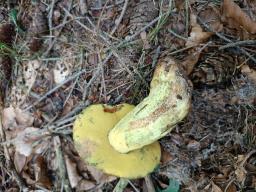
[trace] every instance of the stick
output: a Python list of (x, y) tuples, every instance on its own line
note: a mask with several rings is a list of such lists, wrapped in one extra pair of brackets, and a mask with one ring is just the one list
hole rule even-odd
[(119, 18), (116, 20), (115, 25), (110, 34), (111, 35), (113, 35), (118, 28), (118, 27), (120, 24), (123, 18), (125, 13), (128, 6), (129, 0), (125, 0), (124, 7), (123, 5), (122, 11)]
[(223, 46), (219, 47), (219, 50), (222, 50), (227, 48), (239, 46), (244, 45), (256, 45), (256, 40), (243, 40), (245, 41), (240, 41), (232, 43), (229, 43)]

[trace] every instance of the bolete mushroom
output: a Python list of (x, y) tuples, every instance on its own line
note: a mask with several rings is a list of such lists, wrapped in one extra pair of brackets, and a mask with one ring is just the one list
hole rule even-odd
[(172, 59), (163, 59), (158, 63), (151, 82), (149, 95), (139, 104), (135, 107), (128, 104), (123, 104), (112, 107), (100, 104), (89, 106), (79, 115), (74, 124), (73, 136), (76, 147), (80, 155), (88, 164), (93, 165), (98, 168), (109, 174), (121, 177), (130, 178), (136, 178), (143, 177), (154, 170), (159, 163), (161, 154), (160, 146), (157, 140), (161, 138), (171, 131), (171, 129), (187, 115), (190, 107), (190, 101), (191, 95), (189, 85), (178, 66)]

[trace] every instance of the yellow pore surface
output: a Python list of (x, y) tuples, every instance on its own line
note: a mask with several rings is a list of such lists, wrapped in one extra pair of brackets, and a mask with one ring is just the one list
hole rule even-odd
[(106, 173), (117, 176), (127, 178), (137, 178), (146, 176), (149, 173), (153, 171), (155, 167), (159, 164), (161, 154), (159, 142), (155, 142), (140, 149), (135, 150), (125, 154), (120, 153), (115, 150), (110, 144), (108, 138), (108, 133), (117, 123), (121, 119), (129, 112), (135, 107), (128, 104), (124, 104), (112, 107), (99, 104), (97, 105), (92, 105), (85, 109), (78, 117), (74, 123), (73, 136), (76, 148), (78, 151), (80, 156), (90, 165), (92, 165), (100, 169)]

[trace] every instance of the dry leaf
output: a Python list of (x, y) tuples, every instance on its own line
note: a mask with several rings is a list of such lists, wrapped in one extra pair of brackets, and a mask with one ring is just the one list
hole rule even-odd
[(73, 109), (75, 104), (76, 104), (75, 99), (77, 98), (74, 98), (70, 97), (65, 104), (63, 109), (62, 112), (61, 117), (62, 115), (62, 117), (66, 115)]
[(16, 116), (15, 109), (12, 107), (7, 107), (9, 108), (4, 108), (2, 112), (2, 123), (3, 127), (5, 130), (14, 129), (16, 126), (17, 128)]
[(165, 165), (166, 164), (172, 160), (173, 160), (173, 156), (170, 154), (171, 153), (167, 151), (162, 148), (161, 151), (161, 164)]
[(32, 114), (25, 112), (22, 110), (18, 108), (15, 108), (15, 114), (16, 114), (15, 118), (19, 126), (23, 126), (30, 127), (32, 126), (34, 121), (34, 116), (33, 118)]
[(225, 192), (237, 192), (237, 190), (236, 186), (233, 182), (227, 186), (225, 190)]
[(79, 50), (74, 50), (73, 51), (74, 47), (65, 47), (65, 49), (61, 48), (60, 53), (60, 57), (61, 59), (56, 62), (53, 71), (54, 80), (56, 84), (59, 84), (65, 80), (71, 74), (72, 70), (73, 67), (77, 65), (77, 61), (73, 54), (74, 52)]
[(10, 103), (15, 107), (19, 107), (23, 105), (31, 89), (35, 82), (37, 74), (37, 70), (39, 69), (40, 65), (40, 64), (39, 60), (31, 60), (21, 63), (22, 67), (23, 68), (18, 68), (17, 78), (13, 85), (11, 90)]
[(65, 66), (62, 61), (58, 61), (57, 60), (55, 69), (53, 69), (54, 79), (55, 83), (58, 84), (59, 84), (65, 80), (70, 73), (70, 69)]
[(38, 128), (30, 127), (28, 127), (22, 131), (21, 130), (15, 139), (14, 138), (13, 144), (15, 147), (16, 151), (23, 155), (28, 157), (32, 153), (33, 149), (33, 145), (32, 147), (33, 142), (40, 138), (40, 135), (36, 137), (31, 135), (32, 132), (38, 131)]
[(199, 16), (203, 23), (207, 23), (207, 24), (213, 32), (218, 32), (222, 31), (223, 27), (223, 24), (221, 23), (221, 19), (219, 11), (220, 10), (215, 7), (210, 5), (210, 6), (205, 9), (204, 9), (200, 12)]
[(245, 12), (243, 12), (239, 6), (232, 1), (234, 0), (224, 0), (223, 3), (222, 9), (223, 15), (225, 19), (231, 27), (233, 27), (239, 30), (241, 27), (251, 34), (255, 34), (256, 32), (256, 22), (251, 19)]
[(254, 83), (255, 85), (256, 83), (256, 70), (255, 70), (251, 68), (247, 65), (243, 65), (241, 69), (241, 72), (248, 77), (248, 79)]
[(201, 147), (200, 142), (199, 142), (195, 140), (190, 140), (187, 146), (187, 149), (190, 151), (199, 151)]
[(236, 168), (235, 173), (237, 180), (241, 183), (245, 180), (246, 176), (246, 172), (243, 166), (243, 162), (245, 158), (245, 156), (243, 155), (238, 155), (238, 158), (236, 164)]
[(20, 75), (18, 75), (16, 82), (17, 85), (13, 85), (11, 89), (10, 100), (11, 105), (17, 107), (23, 106), (22, 105), (26, 99), (26, 95), (22, 89), (23, 85), (24, 86), (23, 84), (19, 84), (19, 82), (23, 82), (22, 76)]
[(16, 151), (14, 155), (14, 163), (15, 167), (19, 174), (21, 172), (24, 167), (26, 163), (27, 158), (25, 158), (27, 157), (23, 155)]
[(223, 192), (219, 186), (218, 186), (213, 182), (211, 182), (212, 188), (211, 192)]
[(83, 179), (84, 180), (81, 180), (76, 188), (76, 191), (81, 192), (89, 190), (94, 188), (95, 187), (95, 183), (94, 182)]
[[(186, 3), (187, 2), (183, 0), (175, 0), (175, 5), (178, 10), (182, 10), (185, 9)], [(197, 1), (195, 0), (190, 0), (188, 1), (187, 1), (189, 4), (189, 6), (195, 3)]]
[(35, 161), (34, 168), (34, 172), (36, 183), (41, 186), (45, 188), (50, 189), (52, 185), (52, 183), (47, 172), (48, 169), (47, 166), (46, 162), (43, 156), (39, 155), (36, 159)]
[(104, 183), (113, 181), (117, 178), (116, 177), (106, 174), (92, 166), (87, 165), (87, 168), (89, 172), (93, 177), (97, 183), (98, 184), (104, 184)]
[(140, 33), (140, 36), (143, 42), (143, 45), (144, 49), (150, 49), (150, 44), (147, 38), (147, 33), (144, 31)]
[(29, 61), (28, 62), (23, 64), (23, 71), (25, 83), (26, 89), (27, 87), (27, 92), (29, 92), (32, 87), (33, 86), (36, 79), (37, 73), (38, 68), (39, 70), (40, 64), (39, 60), (31, 60)]
[(77, 187), (78, 183), (82, 180), (82, 177), (78, 174), (77, 170), (76, 163), (71, 161), (66, 154), (64, 157), (65, 158), (65, 162), (68, 176), (71, 187), (73, 188)]
[(38, 143), (35, 147), (34, 145), (34, 150), (33, 150), (35, 154), (42, 154), (49, 146), (49, 138), (44, 138), (44, 140), (41, 140), (40, 143)]
[(196, 46), (202, 43), (209, 39), (208, 38), (212, 36), (214, 34), (211, 32), (203, 32), (203, 30), (199, 24), (197, 23), (197, 19), (196, 15), (192, 14), (190, 16), (190, 23), (192, 28), (190, 34), (186, 43), (186, 47)]
[(184, 59), (183, 63), (182, 61), (182, 66), (183, 66), (185, 70), (187, 75), (190, 75), (192, 72), (200, 57), (201, 53), (202, 52), (198, 49), (200, 48), (197, 48), (190, 50), (194, 52), (190, 54)]

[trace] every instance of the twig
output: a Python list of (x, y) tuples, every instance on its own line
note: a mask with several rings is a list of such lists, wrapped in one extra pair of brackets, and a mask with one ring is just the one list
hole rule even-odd
[[(85, 89), (84, 87), (83, 99), (84, 101), (87, 95), (87, 89), (91, 86), (92, 82), (96, 79), (101, 70), (100, 71), (100, 67), (99, 66), (96, 72), (95, 72), (93, 76), (88, 83), (87, 82)], [(101, 65), (104, 66), (112, 56), (113, 55), (112, 51), (102, 63)]]
[(181, 39), (185, 41), (187, 41), (187, 38), (184, 37), (174, 32), (173, 30), (169, 29), (168, 28), (168, 32), (169, 32), (176, 37)]
[(59, 136), (55, 136), (53, 142), (54, 140), (55, 153), (56, 151), (56, 156), (58, 163), (57, 162), (59, 172), (59, 176), (62, 182), (62, 186), (65, 190), (63, 191), (71, 192), (69, 180), (66, 178), (67, 174), (67, 173), (66, 167), (64, 159), (62, 152), (61, 146), (61, 142)]
[(197, 45), (190, 45), (192, 46), (182, 48), (172, 52), (167, 55), (174, 55), (181, 52), (185, 51), (194, 47), (199, 46)]
[[(217, 32), (212, 30), (207, 24), (202, 21), (200, 17), (198, 17), (198, 21), (199, 19), (200, 23), (204, 25), (204, 27), (206, 27), (210, 32), (214, 32), (218, 37), (224, 40), (229, 43), (234, 43), (233, 41), (227, 38), (221, 34)], [(251, 59), (256, 65), (256, 59), (249, 53), (242, 48), (238, 46), (237, 47), (240, 51)]]
[(125, 13), (128, 6), (129, 0), (125, 0), (124, 5), (122, 9), (122, 11), (119, 18), (116, 20), (115, 25), (110, 34), (111, 35), (113, 35), (118, 28), (123, 18)]
[[(57, 34), (55, 35), (53, 41), (51, 37), (51, 42), (50, 42), (48, 47), (44, 54), (43, 55), (44, 58), (51, 50), (53, 46), (57, 40), (57, 38), (61, 33), (63, 29), (63, 28), (67, 22), (68, 16), (66, 13), (62, 22), (63, 25), (60, 26), (59, 28), (60, 28)], [(73, 1), (71, 0), (70, 4), (69, 5), (68, 10), (70, 10), (72, 6)], [(52, 29), (53, 31), (52, 25), (51, 28), (50, 32), (52, 35)]]
[[(75, 86), (77, 83), (79, 79), (79, 75), (75, 80), (75, 81), (72, 86), (70, 91), (69, 92), (69, 93), (64, 102), (63, 106), (64, 108), (71, 95), (75, 87)], [(83, 62), (83, 58), (84, 56), (83, 51), (81, 51), (80, 58), (80, 64), (79, 71), (81, 68), (81, 66)]]
[(75, 79), (82, 74), (86, 72), (86, 70), (84, 69), (71, 76), (67, 79), (61, 83), (57, 85), (52, 89), (46, 93), (35, 102), (31, 105), (24, 109), (26, 111), (31, 109), (31, 108), (39, 103), (53, 93), (60, 88), (65, 84), (74, 79)]
[(219, 47), (219, 50), (222, 50), (227, 48), (239, 46), (246, 45), (256, 45), (256, 40), (243, 40), (245, 41), (240, 41), (226, 44), (226, 45)]
[(97, 25), (95, 29), (97, 32), (99, 31), (100, 27), (101, 20), (106, 7), (109, 1), (110, 0), (107, 0), (105, 3), (103, 8), (101, 12), (98, 20)]
[(100, 51), (98, 48), (97, 51), (99, 53), (97, 53), (99, 61), (100, 68), (101, 74), (101, 81), (102, 79), (101, 83), (102, 81), (101, 91), (102, 93), (102, 87), (103, 89), (103, 93), (104, 101), (108, 100), (107, 99), (106, 94), (106, 86), (104, 74), (104, 67), (101, 56)]
[[(135, 191), (136, 192), (140, 192), (129, 179), (128, 182)], [(151, 191), (150, 190), (150, 192), (151, 192)]]
[(185, 32), (187, 37), (188, 37), (189, 29), (189, 1), (187, 0), (185, 0)]
[[(112, 8), (123, 3), (123, 1), (118, 1), (120, 2), (115, 3), (115, 5), (112, 5), (106, 6), (105, 10), (106, 9)], [(92, 7), (89, 9), (94, 10), (100, 10), (103, 8), (101, 7)]]
[(51, 4), (49, 13), (48, 18), (48, 23), (50, 32), (50, 36), (52, 36), (52, 21), (53, 11), (55, 3), (55, 0), (52, 0), (52, 3)]
[(163, 15), (166, 15), (164, 14), (161, 16), (159, 16), (150, 22), (145, 26), (139, 30), (134, 34), (130, 36), (127, 36), (127, 37), (124, 42), (120, 45), (117, 46), (117, 47), (122, 45), (123, 44), (128, 42), (136, 38), (140, 33), (144, 31), (148, 28), (155, 24)]
[(73, 19), (74, 19), (74, 21), (78, 23), (80, 25), (86, 30), (91, 33), (95, 35), (95, 32), (91, 29), (82, 23), (78, 20), (75, 20), (73, 15), (68, 11), (70, 10), (68, 10), (62, 6), (60, 6), (65, 12), (67, 15)]

